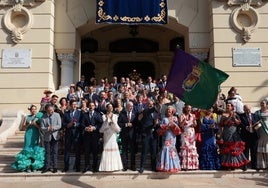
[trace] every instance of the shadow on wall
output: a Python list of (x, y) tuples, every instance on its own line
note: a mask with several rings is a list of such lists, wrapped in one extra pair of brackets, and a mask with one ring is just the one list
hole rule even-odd
[[(256, 87), (254, 90), (254, 92), (260, 91), (260, 90), (264, 89), (264, 87), (268, 85), (268, 78), (267, 80), (264, 80), (261, 85), (260, 83), (260, 86)], [(264, 95), (259, 97), (259, 101), (264, 100), (268, 100), (268, 93)]]

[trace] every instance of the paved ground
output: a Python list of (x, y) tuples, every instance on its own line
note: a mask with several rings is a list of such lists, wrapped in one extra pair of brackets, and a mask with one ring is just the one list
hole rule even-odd
[(91, 175), (86, 176), (68, 175), (65, 176), (63, 175), (56, 177), (48, 176), (33, 178), (29, 177), (18, 181), (13, 181), (7, 177), (0, 184), (0, 188), (74, 188), (115, 188), (144, 188), (148, 187), (159, 188), (191, 188), (195, 187), (200, 188), (268, 188), (268, 173), (263, 174), (256, 175), (237, 176), (231, 177), (230, 175), (226, 176), (203, 176), (205, 177), (195, 175), (191, 176), (178, 175), (153, 176), (136, 175), (132, 176), (119, 176), (107, 175), (95, 176), (93, 179)]
[(106, 188), (114, 188), (112, 187), (121, 188), (133, 188), (131, 187), (140, 188), (150, 187), (157, 188), (190, 188), (194, 187), (203, 188), (268, 188), (268, 181), (267, 177), (265, 178), (256, 178), (252, 179), (238, 178), (196, 178), (160, 179), (134, 180), (136, 179), (130, 180), (125, 180), (117, 181), (107, 180), (101, 181), (103, 180), (89, 181), (70, 178), (66, 179), (63, 178), (62, 181), (53, 181), (45, 182), (47, 181), (38, 182), (34, 181), (34, 182), (30, 181), (22, 182), (1, 182), (0, 187), (3, 188), (62, 188), (60, 187), (67, 188), (75, 187), (80, 188), (99, 188), (97, 187)]

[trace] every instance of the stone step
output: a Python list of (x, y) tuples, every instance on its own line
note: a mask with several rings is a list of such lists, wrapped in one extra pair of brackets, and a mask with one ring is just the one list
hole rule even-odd
[(0, 164), (0, 173), (5, 173), (16, 172), (16, 170), (12, 169), (10, 165), (11, 165), (14, 160), (12, 162), (3, 164)]
[(9, 154), (13, 154), (13, 155), (21, 151), (23, 149), (20, 147), (16, 147), (12, 148), (1, 148), (0, 153), (0, 155)]
[(245, 172), (241, 170), (227, 171), (205, 171), (200, 170), (190, 171), (180, 171), (176, 173), (172, 173), (154, 172), (147, 170), (146, 169), (142, 175), (136, 171), (126, 170), (128, 171), (104, 172), (93, 173), (89, 171), (88, 173), (75, 172), (71, 172), (63, 173), (59, 170), (56, 174), (49, 172), (43, 174), (39, 171), (29, 173), (23, 172), (17, 172), (11, 171), (7, 173), (0, 173), (0, 182), (17, 182), (34, 181), (38, 181), (47, 182), (67, 180), (71, 182), (73, 181), (76, 182), (79, 178), (79, 182), (85, 180), (85, 179), (90, 182), (90, 180), (95, 181), (99, 180), (104, 181), (115, 181), (126, 180), (141, 179), (145, 181), (149, 179), (171, 179), (180, 181), (180, 178), (192, 178), (193, 181), (196, 178), (220, 178), (224, 177), (235, 178), (233, 177), (240, 178), (244, 178), (246, 179), (251, 178), (255, 178), (264, 177), (267, 175), (267, 171), (261, 171), (257, 172), (254, 170), (249, 170)]
[[(8, 162), (10, 163), (0, 164), (0, 173), (16, 172), (18, 172), (12, 168), (11, 167), (10, 165), (15, 161), (13, 159), (12, 161)], [(60, 172), (64, 167), (64, 163), (63, 162), (59, 162), (58, 164), (58, 168)], [(82, 170), (84, 169), (85, 165), (84, 163), (81, 163), (80, 168)], [(71, 169), (67, 172), (73, 172), (75, 171), (72, 167), (68, 168)], [(145, 170), (149, 170), (148, 171), (150, 170), (150, 166), (145, 166)], [(135, 167), (138, 168), (138, 167), (139, 166)]]
[(25, 131), (16, 130), (15, 133), (15, 135), (24, 135), (25, 133)]
[[(18, 153), (13, 154), (7, 153), (9, 154), (0, 155), (0, 173), (3, 172), (15, 171), (9, 166), (15, 161), (15, 155)], [(64, 167), (64, 157), (63, 155), (59, 155), (58, 158), (58, 168), (62, 170)], [(146, 168), (144, 169), (150, 169), (150, 162), (149, 158), (150, 156), (148, 154), (148, 158), (144, 167)], [(137, 154), (136, 159), (136, 166), (138, 169), (140, 162), (140, 154)], [(81, 167), (80, 165), (81, 170), (85, 167), (84, 160), (84, 155), (81, 155)], [(71, 156), (70, 167), (70, 169), (72, 169), (72, 165), (74, 165), (74, 156)], [(100, 154), (99, 157), (99, 161), (100, 163), (101, 156)], [(91, 165), (92, 163), (92, 157), (91, 159)]]
[(16, 140), (20, 141), (22, 140), (23, 142), (24, 140), (24, 135), (15, 135), (7, 137), (7, 141), (5, 142), (14, 141), (18, 141)]
[(5, 143), (0, 143), (0, 149), (5, 148), (22, 148), (24, 145), (24, 140), (19, 140), (21, 141), (9, 141)]

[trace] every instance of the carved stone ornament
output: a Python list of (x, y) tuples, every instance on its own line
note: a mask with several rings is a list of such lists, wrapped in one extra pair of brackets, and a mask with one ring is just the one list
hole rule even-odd
[[(263, 5), (263, 1), (267, 1), (265, 0), (228, 0), (228, 2), (226, 3), (230, 6), (234, 6), (237, 5), (235, 6), (239, 5), (238, 6), (242, 4), (246, 4), (245, 3), (252, 5), (250, 6), (261, 6)], [(223, 1), (227, 1), (227, 0), (220, 0)]]
[(30, 11), (26, 8), (23, 6), (30, 7), (37, 5), (37, 2), (43, 2), (46, 0), (0, 0), (0, 7), (7, 6), (13, 6), (7, 10), (3, 17), (3, 25), (5, 29), (9, 32), (11, 36), (11, 40), (16, 44), (22, 41), (23, 37), (23, 33), (24, 34), (32, 27), (33, 21), (33, 17)]
[(26, 7), (28, 6), (32, 7), (37, 5), (37, 3), (42, 2), (40, 3), (47, 1), (45, 0), (0, 0), (0, 6), (13, 6), (15, 4), (20, 4)]
[(68, 62), (72, 64), (77, 62), (78, 61), (75, 53), (69, 53), (59, 52), (61, 53), (57, 53), (57, 55), (58, 59), (62, 62), (60, 63), (64, 63)]
[(233, 11), (231, 14), (231, 18), (230, 20), (233, 27), (236, 31), (240, 33), (242, 38), (244, 42), (248, 42), (251, 38), (252, 33), (258, 28), (259, 20), (259, 15), (257, 11), (252, 7), (247, 5), (243, 5), (243, 6), (237, 8), (233, 10)]
[(268, 0), (216, 0), (222, 2), (227, 2), (228, 7), (229, 6), (238, 6), (240, 7), (234, 9), (231, 14), (230, 18), (230, 22), (233, 28), (239, 33), (240, 33), (241, 37), (244, 42), (248, 42), (251, 38), (252, 33), (258, 28), (258, 25), (260, 21), (260, 17), (257, 11), (254, 7), (258, 7), (263, 5), (265, 1), (268, 1)]

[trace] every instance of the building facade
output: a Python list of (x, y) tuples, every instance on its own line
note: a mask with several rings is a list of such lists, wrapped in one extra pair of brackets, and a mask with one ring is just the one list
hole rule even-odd
[(0, 0), (0, 18), (2, 23), (0, 27), (1, 62), (0, 75), (0, 111), (8, 109), (14, 110), (26, 109), (29, 104), (39, 104), (44, 89), (50, 89), (60, 96), (64, 96), (70, 84), (77, 82), (82, 74), (88, 79), (93, 76), (98, 80), (104, 77), (112, 78), (113, 75), (126, 76), (135, 68), (142, 76), (153, 76), (156, 80), (163, 74), (168, 74), (172, 61), (174, 50), (177, 44), (187, 52), (209, 63), (215, 67), (224, 71), (231, 76), (222, 85), (222, 89), (225, 94), (233, 86), (237, 88), (245, 103), (254, 106), (258, 106), (259, 101), (268, 95), (268, 34), (268, 5), (266, 0), (253, 0), (249, 1), (231, 0), (168, 0), (168, 23), (164, 25), (148, 25), (96, 24), (96, 0)]

